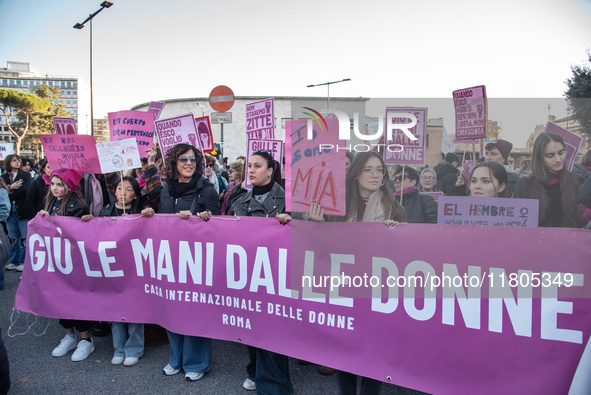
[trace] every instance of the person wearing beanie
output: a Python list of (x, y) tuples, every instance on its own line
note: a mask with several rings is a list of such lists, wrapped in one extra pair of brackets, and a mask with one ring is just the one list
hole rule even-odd
[[(77, 189), (82, 176), (81, 172), (71, 169), (58, 169), (51, 173), (49, 189), (45, 201), (46, 201), (44, 210), (39, 211), (39, 216), (44, 217), (47, 215), (57, 215), (82, 218), (81, 217), (89, 213), (86, 204)], [(60, 357), (65, 355), (74, 348), (75, 350), (71, 357), (71, 361), (81, 361), (87, 358), (90, 353), (94, 351), (94, 343), (90, 337), (90, 328), (91, 322), (78, 320), (64, 319), (60, 319), (59, 323), (65, 330), (65, 334), (60, 343), (52, 352), (53, 357)], [(81, 340), (77, 343), (75, 329), (79, 331)]]
[(519, 178), (519, 176), (511, 165), (507, 164), (507, 159), (509, 158), (513, 145), (509, 141), (498, 139), (488, 143), (485, 147), (485, 162), (496, 162), (504, 166), (508, 175), (508, 180), (506, 192), (506, 197), (512, 197)]

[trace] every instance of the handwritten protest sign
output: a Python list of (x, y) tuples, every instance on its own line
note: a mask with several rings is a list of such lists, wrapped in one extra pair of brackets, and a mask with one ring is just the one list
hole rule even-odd
[(467, 161), (464, 166), (462, 170), (461, 174), (464, 179), (464, 183), (468, 186), (468, 182), (471, 180), (471, 176), (474, 168), (475, 167), (473, 162), (471, 161)]
[(111, 137), (111, 141), (115, 141), (123, 139), (135, 138), (141, 152), (146, 156), (145, 152), (153, 147), (154, 136), (153, 113), (140, 111), (121, 111), (108, 114)]
[(164, 108), (165, 104), (164, 102), (151, 102), (147, 111), (148, 112), (150, 112), (154, 114), (154, 120), (157, 120), (159, 117), (163, 108)]
[(214, 149), (214, 144), (210, 120), (209, 116), (203, 116), (205, 117), (195, 118), (199, 140), (200, 141), (203, 152), (208, 153), (212, 152)]
[(456, 127), (455, 140), (469, 140), (482, 138), (486, 137), (487, 119), (487, 109), (485, 85), (473, 87), (454, 91), (453, 96), (456, 118)]
[(141, 167), (141, 163), (139, 151), (136, 139), (133, 138), (97, 144), (96, 147), (102, 171), (102, 174)]
[(267, 99), (261, 101), (250, 103), (246, 105), (246, 133), (247, 139), (274, 139), (274, 99)]
[(53, 117), (54, 128), (55, 130), (55, 134), (77, 134), (76, 125), (76, 121), (74, 118), (58, 117)]
[(420, 192), (421, 194), (428, 195), (432, 196), (437, 202), (440, 197), (444, 196), (444, 194), (443, 192)]
[(45, 153), (52, 170), (63, 168), (74, 169), (86, 174), (90, 174), (101, 173), (100, 165), (96, 148), (96, 142), (94, 137), (90, 135), (58, 135), (50, 134), (48, 135), (39, 135), (40, 140), (44, 148)]
[(189, 144), (201, 150), (202, 150), (200, 142), (197, 133), (197, 129), (194, 116), (190, 114), (180, 116), (156, 121), (155, 124), (159, 142), (163, 157), (165, 158), (167, 151), (175, 145), (181, 143)]
[[(247, 158), (250, 158), (254, 152), (261, 150), (269, 150), (274, 159), (280, 164), (282, 164), (283, 146), (283, 142), (280, 140), (266, 140), (254, 139), (252, 140), (248, 140), (247, 145)], [(245, 187), (248, 189), (252, 188), (252, 184), (247, 176), (245, 179)]]
[(566, 157), (565, 158), (565, 166), (568, 171), (571, 171), (574, 165), (577, 154), (580, 148), (583, 141), (582, 137), (568, 130), (563, 128), (552, 122), (548, 122), (546, 126), (546, 132), (554, 133), (560, 136), (563, 140), (565, 144)]
[(484, 198), (480, 197), (453, 196), (443, 196), (438, 199), (438, 224), (467, 225), (501, 226), (520, 227), (538, 227), (539, 201), (535, 199)]
[[(326, 118), (327, 130), (321, 130), (318, 125), (312, 125), (311, 120), (286, 121), (286, 143), (291, 147), (285, 151), (291, 155), (285, 161), (291, 165), (288, 183), (286, 181), (286, 186), (291, 193), (291, 210), (298, 212), (308, 212), (311, 201), (316, 201), (324, 207), (327, 215), (345, 215), (345, 150), (335, 148), (339, 147), (338, 130), (338, 119)], [(313, 127), (313, 138), (308, 141), (307, 136), (308, 127)]]
[[(427, 108), (386, 108), (386, 126), (390, 124), (402, 125), (411, 124), (412, 120), (406, 116), (399, 113), (409, 113), (415, 116), (417, 121), (415, 125), (404, 130), (400, 128), (393, 128), (392, 133), (392, 139), (386, 138), (386, 146), (383, 151), (384, 161), (388, 164), (424, 164), (425, 144), (427, 113)], [(417, 140), (412, 140), (410, 135), (414, 136)], [(385, 130), (390, 130), (387, 126)]]
[(0, 143), (0, 160), (4, 160), (8, 155), (14, 154), (14, 144), (12, 143)]

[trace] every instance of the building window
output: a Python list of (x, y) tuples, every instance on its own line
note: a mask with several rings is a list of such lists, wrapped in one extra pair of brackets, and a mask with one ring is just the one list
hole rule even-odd
[(72, 103), (75, 105), (77, 105), (77, 99), (73, 99), (75, 100), (72, 100)]
[(77, 90), (73, 90), (72, 93), (74, 96), (77, 96)]
[(71, 87), (72, 86), (72, 82), (71, 81), (67, 81), (67, 87)]
[(70, 90), (67, 90), (66, 93), (67, 96), (70, 96), (72, 94)]
[(17, 80), (16, 83), (17, 86), (21, 86), (22, 82), (21, 80)]
[(61, 81), (61, 87), (65, 87), (65, 81)]

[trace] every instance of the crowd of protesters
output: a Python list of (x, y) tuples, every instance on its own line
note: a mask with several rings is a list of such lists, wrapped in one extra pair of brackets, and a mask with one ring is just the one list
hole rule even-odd
[[(292, 219), (286, 211), (281, 166), (268, 151), (256, 151), (248, 158), (242, 156), (220, 167), (215, 157), (187, 144), (179, 144), (169, 150), (165, 159), (156, 147), (142, 161), (142, 167), (127, 174), (83, 174), (71, 169), (51, 169), (46, 160), (34, 161), (14, 155), (6, 156), (0, 179), (0, 221), (10, 244), (10, 259), (5, 269), (22, 271), (26, 244), (27, 222), (36, 216), (55, 215), (77, 217), (90, 222), (93, 217), (135, 214), (151, 217), (157, 213), (177, 214), (182, 221), (197, 215), (206, 222), (214, 215), (272, 217), (284, 225)], [(509, 162), (512, 144), (500, 139), (486, 144), (484, 155), (466, 180), (460, 173), (460, 156), (449, 152), (438, 165), (420, 170), (407, 166), (396, 166), (389, 169), (379, 153), (369, 152), (346, 155), (346, 216), (328, 216), (319, 202), (312, 202), (309, 212), (297, 217), (310, 221), (382, 222), (389, 227), (402, 222), (417, 223), (437, 223), (437, 203), (432, 194), (497, 198), (526, 198), (539, 200), (539, 227), (591, 228), (591, 149), (570, 172), (565, 167), (566, 146), (559, 135), (543, 132), (536, 138), (531, 159), (522, 160), (517, 171)], [(288, 394), (293, 392), (289, 373), (287, 356), (248, 346), (249, 361), (243, 388), (269, 394)], [(170, 345), (170, 359), (162, 371), (167, 375), (174, 375), (183, 370), (187, 381), (198, 381), (211, 367), (211, 339), (167, 332)], [(134, 366), (144, 354), (144, 326), (140, 323), (107, 323), (113, 336), (113, 365)], [(57, 358), (74, 350), (71, 361), (84, 361), (94, 350), (91, 328), (97, 323), (73, 320), (59, 320), (66, 333), (52, 353)], [(355, 393), (357, 376), (337, 371), (339, 393)], [(362, 393), (379, 393), (381, 383), (367, 378), (361, 378)], [(3, 270), (0, 279), (0, 290), (4, 284)], [(252, 188), (246, 188), (245, 181), (247, 176)], [(331, 374), (334, 370), (322, 366)]]

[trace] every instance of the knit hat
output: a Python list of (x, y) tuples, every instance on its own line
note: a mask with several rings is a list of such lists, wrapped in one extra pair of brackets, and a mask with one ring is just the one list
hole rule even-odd
[(58, 169), (52, 172), (51, 175), (52, 177), (55, 176), (59, 177), (69, 188), (73, 192), (75, 192), (83, 176), (79, 171), (72, 169), (67, 169), (61, 168), (63, 169)]
[(498, 139), (488, 143), (494, 146), (498, 149), (505, 160), (508, 158), (511, 152), (513, 145), (509, 142), (505, 140), (499, 139)]

